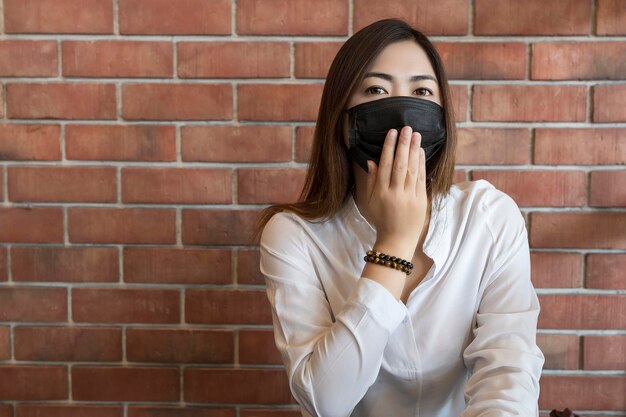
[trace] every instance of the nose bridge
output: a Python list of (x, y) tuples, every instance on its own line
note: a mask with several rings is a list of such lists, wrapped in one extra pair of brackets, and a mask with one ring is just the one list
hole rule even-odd
[(407, 80), (398, 78), (394, 78), (392, 85), (392, 91), (390, 92), (390, 96), (411, 96), (411, 84)]

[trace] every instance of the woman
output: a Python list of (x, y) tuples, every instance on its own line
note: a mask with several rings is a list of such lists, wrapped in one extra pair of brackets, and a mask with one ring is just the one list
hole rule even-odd
[(331, 65), (324, 87), (305, 187), (298, 203), (272, 206), (263, 213), (260, 268), (266, 279), (267, 293), (272, 309), (276, 344), (284, 360), (292, 394), (301, 405), (304, 416), (384, 416), (403, 417), (536, 416), (540, 374), (544, 358), (535, 341), (539, 304), (530, 280), (529, 251), (523, 217), (513, 200), (484, 180), (452, 185), (456, 141), (449, 89), (439, 55), (426, 37), (400, 20), (390, 19), (376, 22), (356, 33), (344, 44)]

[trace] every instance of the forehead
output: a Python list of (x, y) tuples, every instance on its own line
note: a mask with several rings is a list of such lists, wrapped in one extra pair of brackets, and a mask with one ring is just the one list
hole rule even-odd
[(382, 51), (374, 60), (368, 70), (374, 72), (382, 72), (403, 77), (408, 77), (413, 75), (426, 74), (435, 75), (434, 70), (426, 53), (421, 46), (412, 40), (406, 40), (393, 43), (385, 47)]

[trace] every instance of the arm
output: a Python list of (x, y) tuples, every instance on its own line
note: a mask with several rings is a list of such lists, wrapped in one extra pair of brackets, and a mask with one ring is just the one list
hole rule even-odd
[[(302, 229), (296, 221), (283, 214), (274, 216), (266, 226), (260, 241), (261, 258), (260, 267), (266, 281), (268, 298), (271, 304), (276, 345), (282, 356), (286, 369), (292, 394), (303, 408), (313, 416), (331, 417), (336, 416), (347, 417), (376, 379), (382, 362), (383, 352), (390, 335), (407, 314), (406, 307), (391, 294), (382, 284), (367, 278), (361, 278), (341, 311), (334, 317), (319, 279), (316, 274), (306, 247)], [(387, 268), (392, 273), (399, 273)]]
[(477, 314), (473, 340), (464, 351), (463, 357), (466, 365), (472, 372), (465, 389), (467, 407), (460, 417), (500, 417), (519, 416), (523, 417), (538, 416), (539, 378), (545, 357), (536, 345), (536, 334), (537, 320), (540, 308), (536, 294), (530, 280), (530, 260), (527, 234), (523, 219), (515, 202), (505, 194), (499, 193), (498, 197), (487, 204), (497, 214), (489, 227), (494, 240), (491, 261), (485, 274), (487, 281)]

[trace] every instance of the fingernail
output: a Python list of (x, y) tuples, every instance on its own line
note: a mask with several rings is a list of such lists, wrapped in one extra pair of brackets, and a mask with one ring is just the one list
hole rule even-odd
[(392, 129), (390, 132), (390, 136), (393, 138), (396, 138), (398, 133), (396, 129)]

